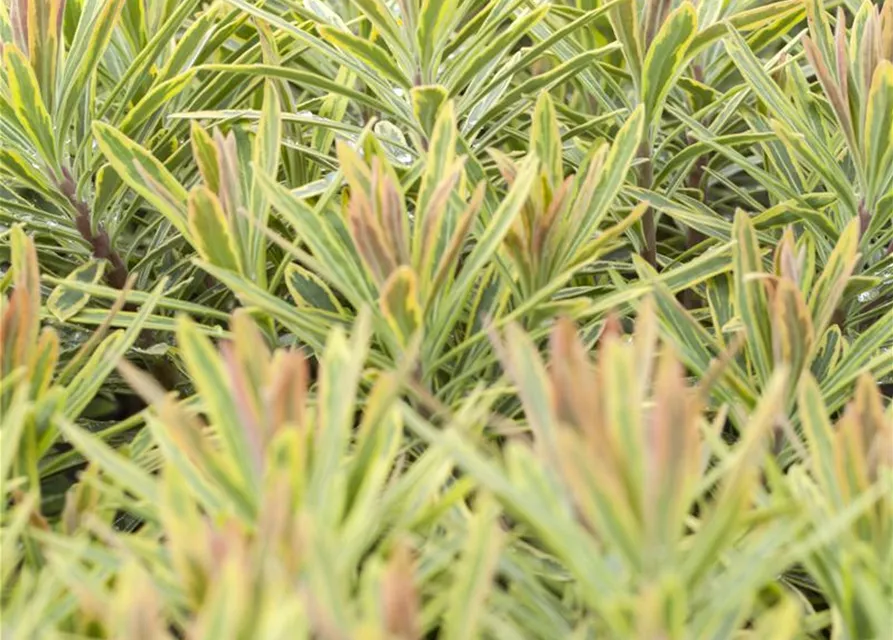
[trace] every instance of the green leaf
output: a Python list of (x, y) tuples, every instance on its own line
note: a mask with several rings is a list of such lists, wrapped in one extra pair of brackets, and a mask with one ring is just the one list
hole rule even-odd
[(158, 75), (159, 81), (165, 81), (188, 70), (199, 56), (211, 38), (215, 35), (219, 23), (215, 24), (217, 17), (214, 11), (206, 11), (197, 15), (196, 19), (191, 23), (182, 35), (177, 38), (176, 45), (164, 67)]
[(391, 115), (407, 123), (411, 122), (404, 110), (392, 106), (368, 94), (351, 88), (349, 84), (345, 84), (318, 74), (282, 66), (259, 64), (207, 64), (197, 68), (200, 70), (216, 72), (221, 74), (282, 79), (301, 86), (311, 87), (325, 92), (339, 95), (371, 108)]
[(454, 284), (453, 293), (446, 308), (456, 308), (460, 300), (466, 296), (468, 289), (499, 247), (519, 212), (527, 200), (535, 176), (538, 172), (538, 164), (535, 157), (531, 156), (526, 159), (519, 169), (515, 182), (491, 218), (485, 226), (482, 234), (464, 262), (461, 270)]
[(802, 379), (799, 389), (799, 415), (810, 456), (810, 462), (817, 479), (822, 485), (827, 495), (838, 509), (844, 506), (837, 477), (834, 433), (828, 418), (828, 411), (818, 384), (810, 374)]
[(445, 38), (450, 35), (450, 30), (456, 22), (462, 19), (464, 11), (459, 8), (460, 0), (422, 0), (419, 15), (417, 38), (421, 53), (421, 67), (426, 71), (431, 69), (432, 63), (440, 59)]
[(157, 504), (160, 497), (160, 489), (156, 478), (138, 466), (129, 458), (117, 452), (91, 433), (67, 419), (60, 419), (58, 423), (60, 430), (68, 441), (72, 443), (87, 459), (103, 469), (110, 478), (123, 489), (149, 504)]
[(645, 117), (651, 129), (655, 129), (659, 125), (664, 102), (678, 77), (682, 72), (688, 49), (697, 31), (697, 14), (690, 2), (687, 1), (669, 15), (650, 46), (644, 62), (642, 85), (643, 102), (645, 106)]
[(395, 64), (391, 55), (381, 47), (377, 46), (367, 39), (358, 37), (347, 31), (326, 26), (320, 26), (319, 30), (321, 35), (335, 46), (367, 64), (373, 72), (396, 83), (400, 87), (409, 88), (411, 83), (402, 70)]
[(410, 58), (410, 52), (405, 38), (398, 25), (396, 18), (383, 0), (351, 0), (358, 7), (366, 17), (376, 28), (388, 44), (393, 54), (399, 59), (407, 63)]
[(42, 158), (47, 167), (55, 171), (57, 176), (61, 177), (57, 154), (57, 143), (55, 138), (53, 125), (33, 70), (27, 58), (13, 45), (4, 46), (3, 57), (9, 91), (10, 104), (31, 144)]
[(448, 91), (441, 85), (414, 86), (410, 91), (414, 115), (423, 133), (430, 138), (442, 106), (448, 100)]
[(292, 263), (286, 269), (285, 281), (290, 294), (297, 305), (309, 308), (327, 311), (340, 315), (345, 311), (327, 284), (312, 271), (305, 268), (298, 264)]
[(694, 537), (694, 543), (682, 569), (685, 580), (700, 580), (708, 573), (718, 560), (718, 550), (732, 547), (738, 536), (738, 527), (752, 502), (754, 488), (758, 481), (759, 462), (762, 457), (767, 436), (776, 424), (785, 399), (787, 382), (784, 372), (776, 372), (769, 381), (762, 396), (750, 416), (732, 462), (733, 466), (725, 475), (725, 480), (708, 512), (701, 516), (702, 525)]
[(191, 145), (194, 158), (205, 184), (210, 191), (216, 194), (220, 192), (220, 162), (217, 148), (211, 137), (195, 120), (191, 126)]
[(813, 286), (809, 298), (809, 305), (816, 333), (821, 336), (832, 319), (855, 266), (858, 257), (857, 253), (859, 237), (859, 219), (853, 219), (846, 227), (833, 251), (826, 261), (825, 267), (819, 279)]
[[(279, 94), (274, 83), (266, 80), (264, 88), (264, 102), (253, 154), (253, 172), (256, 177), (261, 172), (275, 181), (277, 177), (280, 163), (282, 136), (282, 114)], [(247, 259), (249, 268), (248, 274), (255, 277), (262, 286), (266, 286), (267, 279), (266, 266), (267, 261), (265, 232), (267, 228), (269, 213), (269, 200), (259, 183), (256, 179), (251, 186), (251, 208), (253, 215), (250, 230), (250, 242)]]
[(587, 242), (609, 210), (625, 181), (637, 152), (644, 133), (644, 108), (640, 105), (634, 111), (620, 129), (602, 167), (593, 162), (582, 183), (570, 224), (569, 245), (559, 254), (573, 256), (581, 245)]
[(368, 349), (370, 326), (368, 313), (363, 313), (358, 318), (352, 338), (348, 341), (340, 327), (333, 330), (328, 337), (322, 360), (317, 398), (317, 437), (314, 442), (314, 464), (307, 495), (308, 504), (329, 527), (335, 525), (343, 517), (344, 495), (343, 491), (331, 491), (333, 484), (342, 473), (342, 457), (350, 440), (354, 415), (354, 400)]
[[(254, 306), (276, 319), (291, 331), (302, 341), (316, 349), (322, 349), (325, 342), (325, 337), (332, 327), (332, 317), (327, 315), (323, 322), (318, 315), (309, 314), (306, 309), (297, 308), (281, 296), (271, 294), (243, 276), (229, 270), (225, 270), (205, 262), (197, 262), (198, 266), (232, 290), (237, 291), (242, 304)], [(202, 325), (198, 325), (199, 330), (204, 330), (208, 335), (220, 336), (220, 332), (209, 331)]]
[(889, 186), (893, 172), (893, 61), (881, 60), (876, 68), (870, 88), (864, 131), (863, 147), (865, 155), (865, 164), (870, 177), (867, 197), (870, 207), (886, 194), (880, 191), (885, 183)]
[(493, 38), (485, 42), (479, 47), (469, 49), (465, 55), (460, 57), (452, 69), (447, 85), (450, 91), (451, 97), (457, 97), (461, 91), (488, 62), (492, 60), (493, 56), (502, 55), (506, 49), (528, 32), (547, 15), (551, 6), (544, 4), (517, 17)]
[(23, 155), (13, 150), (0, 148), (0, 170), (7, 176), (11, 177), (26, 186), (39, 192), (49, 192), (51, 187), (47, 178), (42, 172), (31, 163), (27, 161)]
[(549, 177), (552, 188), (556, 189), (564, 179), (564, 174), (562, 152), (562, 145), (556, 112), (551, 98), (547, 92), (543, 92), (538, 99), (534, 110), (531, 140), (541, 164)]
[(803, 116), (793, 105), (784, 93), (772, 79), (745, 40), (735, 29), (730, 28), (727, 38), (722, 41), (730, 58), (753, 89), (759, 100), (767, 104), (776, 117), (780, 118), (790, 127), (796, 131), (807, 131)]
[(292, 196), (284, 187), (261, 174), (261, 183), (273, 205), (306, 243), (323, 270), (320, 274), (356, 305), (372, 301), (372, 294), (366, 280), (361, 274), (357, 257), (348, 252), (343, 240), (326, 220), (298, 199)]
[(187, 191), (166, 168), (163, 164), (142, 147), (106, 123), (93, 122), (93, 133), (100, 150), (124, 182), (166, 217), (182, 235), (189, 237), (186, 215)]
[(247, 425), (240, 420), (241, 413), (236, 400), (245, 397), (247, 391), (236, 386), (244, 383), (244, 379), (237, 381), (226, 371), (210, 340), (199, 333), (194, 323), (185, 316), (180, 316), (177, 323), (177, 342), (187, 369), (202, 399), (204, 407), (221, 441), (222, 448), (235, 476), (234, 481), (254, 507), (255, 492), (260, 482), (259, 442), (251, 438), (247, 432)]
[(440, 108), (429, 143), (425, 166), (416, 203), (417, 214), (421, 219), (414, 225), (412, 243), (414, 260), (417, 265), (422, 247), (424, 230), (430, 223), (423, 218), (428, 213), (432, 199), (437, 189), (454, 165), (458, 135), (453, 101), (448, 101)]
[(202, 258), (219, 267), (238, 272), (242, 271), (239, 256), (239, 252), (230, 229), (229, 222), (216, 195), (207, 188), (199, 186), (192, 190), (188, 199), (188, 220), (189, 236)]
[[(821, 377), (821, 387), (830, 411), (837, 411), (843, 407), (851, 396), (853, 384), (859, 375), (868, 370), (878, 380), (893, 373), (893, 359), (889, 354), (891, 341), (889, 328), (893, 322), (893, 308), (890, 308), (885, 314), (876, 320), (870, 328), (860, 333), (858, 337), (849, 344), (843, 357), (833, 365), (829, 374)], [(832, 325), (836, 335), (840, 333), (836, 326)]]
[(499, 507), (491, 497), (485, 495), (476, 499), (477, 510), (470, 523), (466, 546), (455, 570), (452, 587), (449, 596), (449, 603), (445, 618), (444, 638), (448, 640), (461, 640), (478, 637), (480, 624), (487, 605), (487, 595), (491, 590), (493, 582), (492, 578), (498, 563), (503, 536), (498, 523)]
[(408, 346), (414, 334), (422, 326), (422, 312), (419, 305), (417, 281), (414, 272), (406, 265), (397, 268), (389, 277), (382, 287), (380, 303), (382, 312), (403, 347)]
[(59, 355), (59, 339), (57, 334), (51, 327), (45, 327), (42, 332), (30, 365), (31, 389), (31, 397), (40, 400), (50, 388), (56, 373)]
[(823, 177), (828, 185), (839, 197), (846, 213), (850, 216), (857, 215), (858, 208), (852, 183), (836, 161), (829, 161), (828, 154), (823, 151), (823, 146), (812, 144), (810, 138), (806, 135), (794, 132), (777, 121), (773, 121), (772, 125), (775, 132), (781, 140), (809, 164), (817, 173)]
[(622, 44), (624, 57), (626, 61), (632, 81), (639, 94), (643, 94), (643, 49), (638, 21), (638, 4), (636, 0), (621, 0), (612, 6), (608, 15), (616, 38)]
[(814, 333), (810, 313), (799, 287), (790, 278), (780, 278), (777, 283), (772, 306), (772, 342), (775, 367), (785, 365), (790, 372), (792, 385), (796, 383), (814, 348)]
[(757, 31), (774, 24), (783, 24), (784, 20), (795, 14), (800, 14), (804, 13), (803, 0), (780, 0), (776, 2), (768, 2), (763, 5), (737, 12), (723, 20), (702, 28), (690, 44), (689, 51), (691, 55), (699, 52), (725, 36), (729, 25), (738, 31)]
[[(685, 309), (678, 302), (669, 287), (660, 283), (655, 289), (655, 300), (659, 312), (658, 316), (665, 336), (673, 345), (681, 360), (701, 377), (706, 375), (715, 359), (723, 350), (723, 343), (712, 335)], [(756, 393), (746, 373), (742, 371), (737, 362), (733, 361), (729, 365), (714, 393), (725, 402), (740, 403), (751, 407), (755, 401)], [(640, 266), (645, 269), (645, 262)]]
[(168, 80), (157, 84), (133, 107), (128, 111), (126, 116), (118, 125), (119, 131), (125, 135), (132, 136), (136, 134), (138, 127), (158, 112), (168, 106), (181, 93), (189, 86), (195, 76), (195, 70), (190, 70)]
[(734, 225), (735, 243), (733, 248), (735, 299), (735, 308), (747, 335), (749, 348), (752, 355), (758, 379), (765, 385), (773, 372), (771, 332), (769, 321), (771, 316), (768, 301), (760, 248), (750, 216), (746, 212), (739, 210), (736, 214)]
[(503, 344), (499, 346), (498, 352), (503, 366), (516, 385), (518, 395), (523, 404), (528, 422), (536, 440), (536, 446), (550, 464), (560, 465), (561, 457), (559, 446), (558, 421), (555, 411), (555, 392), (552, 388), (546, 368), (530, 336), (515, 324), (511, 324), (506, 328)]
[(119, 361), (135, 342), (148, 322), (151, 314), (157, 305), (167, 285), (166, 279), (162, 279), (156, 287), (143, 303), (138, 312), (129, 318), (127, 331), (114, 333), (105, 338), (91, 355), (89, 359), (68, 384), (68, 392), (65, 408), (65, 415), (74, 418), (79, 417), (100, 389)]
[(59, 131), (67, 132), (69, 124), (75, 119), (78, 104), (83, 98), (83, 91), (94, 74), (115, 32), (114, 26), (118, 21), (126, 0), (111, 0), (96, 4), (101, 8), (88, 17), (86, 10), (82, 13), (73, 41), (67, 53), (67, 59), (63, 76), (57, 115), (59, 119)]
[(27, 52), (39, 86), (39, 90), (49, 108), (54, 108), (56, 85), (61, 50), (60, 43), (65, 34), (60, 33), (61, 19), (66, 3), (62, 0), (45, 0), (39, 3), (28, 2), (28, 43)]
[[(47, 301), (47, 308), (60, 322), (64, 322), (75, 315), (86, 306), (90, 298), (89, 294), (73, 289), (67, 288), (63, 283), (54, 289)], [(72, 271), (67, 277), (66, 281), (75, 281), (96, 284), (101, 280), (107, 262), (103, 260), (92, 260)]]

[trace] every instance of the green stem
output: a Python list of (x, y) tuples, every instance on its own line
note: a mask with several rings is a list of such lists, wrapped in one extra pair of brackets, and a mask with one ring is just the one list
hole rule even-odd
[[(650, 206), (642, 218), (643, 232), (645, 241), (645, 245), (642, 257), (653, 267), (657, 269), (656, 230), (654, 211)], [(641, 186), (646, 189), (651, 189), (653, 184), (653, 165), (651, 157), (651, 146), (648, 140), (642, 142), (638, 154), (639, 158), (645, 160), (641, 166), (640, 177)]]

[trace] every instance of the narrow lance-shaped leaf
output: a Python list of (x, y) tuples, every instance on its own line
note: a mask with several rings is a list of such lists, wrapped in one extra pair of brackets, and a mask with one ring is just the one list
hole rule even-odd
[(834, 505), (842, 507), (843, 503), (837, 479), (834, 448), (835, 444), (834, 433), (829, 420), (827, 410), (817, 383), (811, 375), (807, 374), (801, 381), (798, 394), (800, 419), (810, 456), (810, 465), (817, 480), (821, 484)]
[(343, 51), (348, 53), (369, 66), (372, 72), (377, 73), (401, 87), (409, 88), (411, 84), (402, 69), (395, 63), (392, 55), (383, 48), (378, 46), (367, 39), (358, 37), (347, 31), (326, 26), (318, 27), (324, 38)]
[(280, 184), (261, 174), (261, 184), (271, 202), (280, 213), (285, 221), (299, 233), (302, 240), (305, 241), (323, 270), (319, 273), (352, 302), (358, 305), (372, 300), (370, 288), (361, 271), (362, 267), (353, 253), (349, 252), (337, 235), (335, 230), (320, 216), (295, 197)]
[(439, 61), (442, 53), (441, 49), (445, 35), (449, 35), (449, 31), (456, 21), (462, 19), (464, 13), (459, 7), (460, 2), (456, 0), (422, 0), (419, 15), (417, 38), (421, 53), (421, 64), (423, 71), (428, 72), (429, 75), (433, 73), (433, 64)]
[(736, 215), (734, 224), (735, 242), (733, 249), (736, 301), (736, 310), (748, 336), (748, 343), (758, 378), (763, 383), (767, 383), (772, 372), (772, 361), (771, 334), (769, 324), (770, 313), (761, 261), (761, 252), (750, 217), (746, 212), (739, 210)]
[(834, 41), (827, 11), (824, 5), (824, 0), (804, 0), (808, 24), (810, 33), (815, 42), (819, 51), (824, 59), (830, 61), (835, 59), (834, 50)]
[[(588, 241), (611, 206), (627, 178), (632, 163), (636, 156), (644, 131), (644, 107), (638, 106), (621, 128), (600, 170), (596, 173), (597, 166), (586, 176), (585, 182), (591, 184), (587, 196), (576, 203), (574, 217), (569, 221), (567, 245), (560, 255), (573, 256), (581, 245)], [(584, 183), (580, 191), (588, 190)]]
[(769, 106), (775, 116), (782, 119), (788, 126), (797, 131), (807, 131), (803, 116), (788, 99), (771, 77), (745, 40), (735, 29), (730, 29), (727, 37), (723, 43), (730, 58), (754, 90), (755, 95)]
[(690, 2), (686, 1), (668, 17), (650, 46), (644, 62), (642, 85), (643, 102), (645, 106), (645, 119), (652, 130), (660, 123), (662, 108), (667, 96), (672, 88), (675, 80), (682, 71), (688, 48), (697, 31), (697, 14)]
[(131, 460), (113, 449), (90, 432), (66, 419), (61, 419), (58, 423), (60, 428), (67, 440), (83, 453), (88, 460), (95, 463), (117, 482), (136, 496), (150, 503), (157, 503), (160, 496), (158, 482), (154, 477), (138, 466)]
[(621, 0), (612, 6), (608, 14), (615, 35), (622, 45), (625, 59), (634, 85), (641, 95), (642, 90), (643, 66), (643, 51), (638, 20), (638, 3), (634, 0)]
[(109, 125), (99, 122), (93, 122), (93, 133), (100, 149), (111, 165), (128, 186), (141, 196), (167, 218), (181, 234), (186, 237), (190, 235), (186, 219), (186, 203), (188, 194), (185, 189), (164, 166), (161, 162), (140, 146)]
[[(417, 199), (417, 216), (424, 214), (428, 209), (429, 202), (438, 186), (455, 160), (458, 135), (453, 101), (443, 103), (437, 116), (428, 146), (427, 159)], [(413, 230), (413, 245), (414, 261), (417, 265), (422, 243), (422, 234), (425, 221), (417, 218)]]
[(377, 284), (381, 285), (398, 265), (394, 249), (381, 222), (374, 213), (369, 199), (365, 194), (353, 192), (348, 205), (348, 214), (349, 228), (357, 250), (373, 279)]
[(52, 109), (55, 103), (58, 69), (60, 59), (61, 37), (60, 29), (66, 4), (65, 0), (44, 0), (40, 2), (32, 1), (28, 3), (28, 54), (42, 95), (48, 108)]
[(4, 304), (0, 316), (0, 372), (6, 377), (19, 367), (27, 366), (33, 358), (34, 350), (38, 337), (40, 318), (40, 277), (35, 244), (17, 224), (11, 231), (11, 256), (13, 283), (15, 288), (8, 302), (5, 295), (0, 299)]
[(67, 56), (57, 112), (59, 131), (67, 131), (76, 114), (78, 101), (83, 98), (83, 90), (93, 75), (115, 31), (114, 27), (127, 0), (111, 0), (102, 3), (99, 13), (90, 21), (83, 14)]
[(852, 219), (841, 235), (836, 246), (827, 260), (823, 271), (820, 277), (813, 287), (809, 299), (809, 304), (815, 330), (820, 336), (830, 323), (837, 308), (849, 278), (856, 264), (859, 234), (859, 219)]
[(690, 507), (691, 493), (697, 474), (699, 459), (699, 443), (696, 396), (685, 386), (682, 367), (672, 354), (666, 350), (660, 359), (655, 384), (654, 408), (650, 417), (650, 431), (645, 440), (648, 453), (645, 490), (645, 516), (648, 526), (646, 530), (654, 553), (672, 553), (684, 529), (684, 521)]
[(219, 159), (217, 150), (212, 137), (194, 120), (191, 126), (191, 143), (193, 156), (206, 186), (212, 193), (219, 194), (220, 186), (220, 176)]
[[(66, 288), (63, 283), (54, 289), (47, 301), (47, 308), (60, 322), (64, 322), (78, 313), (89, 301), (89, 294), (76, 290)], [(102, 278), (106, 262), (102, 260), (91, 260), (73, 271), (65, 280), (70, 281), (85, 282), (89, 284), (97, 284)]]
[(456, 568), (445, 621), (444, 637), (448, 640), (463, 640), (478, 636), (482, 615), (486, 609), (487, 596), (492, 586), (492, 578), (498, 562), (502, 536), (498, 520), (499, 510), (495, 500), (486, 495), (476, 500), (477, 507), (476, 512), (470, 524), (466, 547)]
[(322, 75), (288, 67), (262, 64), (215, 64), (206, 64), (196, 68), (202, 71), (216, 72), (231, 75), (244, 75), (256, 78), (275, 78), (339, 95), (371, 108), (390, 114), (404, 122), (411, 123), (403, 109), (392, 106), (375, 97), (352, 88), (349, 84), (343, 84), (334, 79)]
[(893, 173), (893, 61), (885, 60), (879, 63), (875, 71), (869, 93), (863, 141), (866, 169), (869, 173), (868, 198), (870, 206), (874, 206), (883, 195), (881, 189), (886, 183), (889, 187)]
[[(421, 274), (420, 285), (423, 292), (427, 292), (431, 280), (434, 276), (433, 270), (437, 265), (440, 257), (450, 244), (448, 235), (451, 231), (446, 227), (449, 222), (446, 215), (450, 209), (450, 200), (461, 177), (465, 160), (460, 158), (447, 173), (433, 193), (424, 212), (419, 216), (422, 229), (420, 246), (412, 246), (412, 263), (416, 272)], [(453, 233), (463, 233), (463, 240), (468, 228), (462, 230), (462, 215), (459, 220), (455, 223)]]
[(425, 85), (412, 88), (410, 92), (414, 115), (424, 135), (430, 138), (435, 127), (435, 123), (442, 106), (448, 98), (448, 91), (440, 85)]
[(562, 151), (562, 146), (557, 117), (554, 105), (548, 92), (543, 92), (537, 101), (533, 116), (531, 139), (541, 163), (548, 176), (553, 189), (557, 189), (564, 177)]
[(802, 294), (796, 284), (788, 278), (780, 278), (777, 282), (771, 307), (772, 317), (772, 341), (775, 366), (786, 366), (791, 373), (791, 385), (795, 386), (813, 348), (814, 336), (811, 315)]
[(485, 227), (483, 233), (465, 261), (455, 282), (452, 297), (448, 307), (454, 308), (460, 297), (466, 294), (473, 281), (499, 248), (505, 236), (527, 199), (535, 176), (538, 171), (538, 161), (532, 156), (524, 161), (518, 173), (517, 179)]
[[(253, 163), (254, 172), (263, 172), (272, 179), (276, 179), (280, 162), (282, 130), (280, 96), (274, 83), (269, 80), (265, 82), (263, 107), (257, 136), (254, 143)], [(255, 181), (252, 186), (251, 199), (252, 221), (250, 232), (251, 241), (247, 259), (249, 260), (248, 273), (256, 278), (262, 286), (266, 286), (266, 231), (269, 214), (269, 205), (265, 193), (259, 183)]]
[(167, 279), (162, 279), (133, 316), (129, 318), (129, 326), (125, 331), (113, 333), (103, 340), (90, 356), (89, 360), (79, 369), (69, 383), (65, 406), (66, 415), (78, 417), (95, 396), (120, 360), (136, 341), (167, 287)]
[(157, 84), (130, 109), (118, 125), (119, 131), (128, 136), (134, 136), (142, 124), (174, 100), (189, 87), (195, 75), (195, 70), (189, 70), (179, 75)]
[(46, 104), (41, 94), (37, 80), (27, 58), (16, 47), (7, 45), (3, 51), (3, 58), (10, 95), (10, 103), (19, 121), (30, 141), (48, 168), (56, 172), (57, 178), (62, 178), (57, 156), (57, 145), (54, 130)]
[(408, 62), (410, 58), (410, 52), (406, 45), (406, 40), (401, 32), (396, 19), (387, 5), (383, 0), (352, 0), (365, 16), (376, 28), (386, 42), (396, 58), (402, 62)]
[(780, 140), (808, 163), (810, 167), (820, 175), (839, 198), (843, 209), (848, 215), (857, 216), (858, 207), (852, 183), (835, 159), (826, 150), (823, 145), (815, 145), (810, 143), (806, 135), (794, 132), (782, 123), (774, 120), (771, 123), (774, 131)]
[(192, 242), (201, 257), (214, 265), (237, 272), (241, 271), (238, 248), (236, 247), (231, 229), (217, 196), (205, 187), (197, 187), (189, 194), (188, 207), (188, 225)]
[(177, 40), (175, 47), (164, 67), (158, 75), (159, 81), (165, 81), (176, 75), (184, 72), (191, 67), (202, 53), (204, 48), (210, 39), (217, 34), (216, 16), (211, 10), (198, 15), (181, 36)]
[(503, 342), (496, 344), (502, 365), (518, 389), (518, 395), (523, 405), (535, 439), (537, 450), (549, 464), (559, 468), (561, 459), (558, 442), (555, 394), (545, 367), (529, 335), (514, 323), (507, 326)]
[[(639, 381), (640, 373), (637, 369), (636, 354), (631, 344), (623, 342), (619, 335), (609, 333), (602, 338), (599, 374), (597, 382), (603, 391), (602, 397), (606, 429), (614, 443), (616, 478), (621, 489), (618, 499), (624, 500), (638, 521), (642, 518), (645, 474), (645, 435), (641, 427), (644, 420), (643, 406), (646, 400), (646, 386)], [(638, 540), (633, 539), (633, 545), (638, 546)]]
[(177, 341), (185, 363), (197, 389), (202, 395), (204, 406), (219, 437), (228, 463), (236, 475), (234, 479), (247, 498), (254, 500), (253, 490), (257, 488), (260, 481), (260, 469), (256, 466), (259, 456), (256, 443), (252, 442), (239, 418), (239, 411), (236, 405), (238, 395), (232, 388), (234, 382), (229, 379), (220, 357), (215, 351), (209, 339), (198, 332), (194, 323), (184, 316), (180, 316), (177, 329)]
[(328, 311), (340, 315), (343, 311), (341, 304), (328, 285), (312, 271), (293, 263), (286, 268), (285, 280), (288, 290), (296, 304), (307, 307), (308, 309)]
[[(864, 179), (864, 169), (856, 140), (850, 108), (847, 79), (848, 69), (843, 68), (846, 59), (841, 60), (841, 56), (845, 57), (845, 50), (837, 45), (837, 54), (834, 62), (827, 58), (813, 39), (804, 37), (804, 51), (820, 82), (825, 94), (831, 105), (840, 126), (861, 179)], [(845, 28), (845, 18), (841, 12), (838, 17), (838, 42), (843, 41)]]
[(335, 328), (328, 337), (319, 378), (319, 390), (317, 396), (317, 429), (314, 444), (314, 466), (307, 496), (309, 505), (329, 527), (343, 518), (344, 493), (331, 491), (332, 484), (341, 473), (340, 469), (342, 457), (350, 437), (354, 413), (354, 402), (362, 368), (365, 362), (370, 330), (370, 315), (365, 312), (360, 314), (349, 342), (340, 327)]
[(31, 397), (40, 400), (50, 388), (56, 373), (56, 367), (59, 357), (60, 343), (58, 335), (51, 327), (45, 327), (40, 334), (40, 338), (29, 366), (31, 378)]
[(701, 580), (715, 561), (716, 549), (731, 545), (738, 536), (738, 523), (746, 516), (753, 498), (753, 491), (759, 479), (759, 462), (765, 451), (765, 445), (783, 407), (787, 384), (785, 371), (775, 372), (767, 384), (764, 393), (749, 419), (735, 453), (734, 466), (726, 473), (722, 485), (709, 513), (702, 515), (703, 524), (696, 534), (690, 552), (684, 560), (683, 574), (687, 580)]
[[(475, 189), (467, 206), (460, 216), (452, 235), (436, 265), (427, 295), (429, 297), (454, 274), (457, 266), (456, 259), (460, 252), (475, 219), (481, 209), (486, 191), (486, 182), (481, 181)], [(434, 258), (432, 254), (432, 266), (435, 266)]]
[(412, 337), (422, 324), (422, 311), (419, 305), (417, 284), (414, 272), (407, 266), (401, 266), (393, 273), (383, 285), (381, 295), (381, 309), (387, 321), (397, 337), (400, 344), (404, 347), (408, 345)]

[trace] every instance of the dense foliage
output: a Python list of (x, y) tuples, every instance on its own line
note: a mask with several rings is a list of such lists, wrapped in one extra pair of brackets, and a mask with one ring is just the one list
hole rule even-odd
[(4, 0), (0, 5), (0, 480), (3, 484), (0, 572), (3, 638), (743, 638), (882, 638), (893, 624), (893, 0)]

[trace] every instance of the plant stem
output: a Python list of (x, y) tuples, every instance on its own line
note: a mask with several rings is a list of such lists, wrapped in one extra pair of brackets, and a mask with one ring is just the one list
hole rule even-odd
[[(657, 268), (656, 235), (656, 228), (653, 209), (649, 206), (642, 219), (643, 231), (645, 242), (643, 257), (652, 267)], [(639, 158), (645, 160), (641, 166), (640, 179), (642, 188), (651, 189), (653, 181), (653, 165), (651, 157), (651, 148), (649, 143), (646, 139), (640, 146), (638, 154)]]
[(75, 182), (70, 173), (65, 169), (64, 179), (59, 185), (62, 192), (77, 212), (75, 223), (77, 229), (81, 236), (91, 245), (94, 257), (107, 260), (112, 266), (112, 270), (106, 274), (106, 279), (110, 286), (120, 290), (124, 288), (128, 275), (128, 270), (120, 256), (111, 246), (111, 242), (107, 232), (100, 226), (95, 234), (93, 230), (91, 212), (88, 204), (77, 196)]

